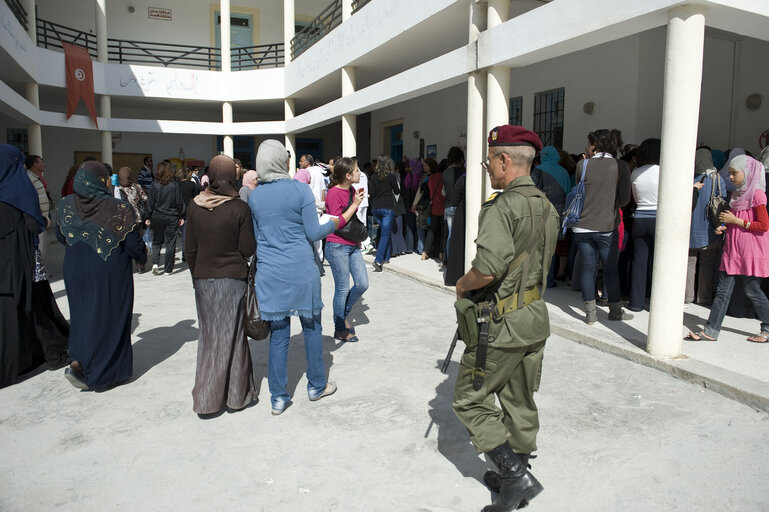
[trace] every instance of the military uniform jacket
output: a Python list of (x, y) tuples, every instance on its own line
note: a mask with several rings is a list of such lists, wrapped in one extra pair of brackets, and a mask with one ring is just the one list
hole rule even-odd
[[(476, 240), (477, 254), (471, 265), (482, 274), (494, 276), (496, 280), (483, 290), (496, 293), (499, 298), (504, 298), (516, 292), (524, 267), (527, 271), (521, 291), (543, 286), (543, 271), (547, 271), (555, 249), (559, 227), (559, 214), (551, 204), (549, 215), (541, 234), (536, 238), (526, 265), (520, 266), (509, 275), (505, 275), (512, 260), (525, 249), (533, 229), (537, 227), (544, 210), (545, 195), (536, 188), (530, 176), (523, 176), (515, 179), (501, 192), (490, 198), (482, 207), (479, 218), (479, 234)], [(548, 312), (544, 300), (540, 298), (518, 310), (512, 311), (492, 321), (489, 328), (489, 345), (504, 348), (528, 346), (545, 341), (550, 333)], [(529, 199), (520, 192), (535, 196), (532, 201), (534, 206), (533, 219)], [(547, 264), (543, 270), (543, 260)]]

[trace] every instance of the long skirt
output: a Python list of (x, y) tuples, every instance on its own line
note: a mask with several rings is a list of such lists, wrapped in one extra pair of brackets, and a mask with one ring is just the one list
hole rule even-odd
[(402, 215), (395, 216), (392, 224), (390, 241), (391, 249), (391, 256), (397, 256), (406, 253), (407, 247), (404, 229), (404, 216)]
[(199, 414), (209, 414), (219, 412), (225, 405), (231, 409), (237, 410), (249, 405), (255, 393), (255, 387), (248, 341), (244, 329), (244, 304), (247, 280), (223, 278), (221, 279), (193, 279), (199, 327), (199, 336), (195, 383), (192, 393), (193, 397), (193, 411)]

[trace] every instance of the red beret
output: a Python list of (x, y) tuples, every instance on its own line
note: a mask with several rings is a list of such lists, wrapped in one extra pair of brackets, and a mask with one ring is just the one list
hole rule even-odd
[(541, 151), (543, 146), (539, 136), (535, 133), (521, 126), (502, 125), (494, 128), (490, 131), (488, 138), (488, 144), (490, 147), (495, 146), (510, 146), (529, 145), (535, 148), (536, 151)]

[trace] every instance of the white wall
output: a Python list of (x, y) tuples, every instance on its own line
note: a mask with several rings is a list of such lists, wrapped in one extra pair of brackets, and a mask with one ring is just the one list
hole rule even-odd
[[(766, 65), (769, 52), (769, 42), (752, 39), (745, 39), (742, 43), (739, 64), (739, 77), (735, 97), (735, 115), (736, 121), (733, 147), (742, 147), (752, 152), (754, 156), (758, 156), (760, 152), (758, 141), (760, 134), (769, 129), (769, 70)], [(756, 111), (749, 111), (745, 105), (745, 98), (754, 93), (763, 94), (763, 102), (761, 108)]]
[[(43, 145), (43, 156), (46, 162), (46, 179), (54, 199), (58, 197), (69, 167), (75, 164), (74, 157), (75, 150), (101, 152), (101, 142), (100, 133), (96, 131), (62, 128), (42, 127)], [(153, 155), (153, 161), (157, 163), (167, 158), (178, 158), (179, 147), (183, 147), (186, 158), (199, 159), (208, 162), (216, 153), (216, 137), (205, 135), (149, 134), (122, 132), (120, 141), (114, 147), (113, 152), (130, 153), (147, 153)]]
[(403, 154), (412, 158), (419, 155), (419, 140), (413, 137), (413, 131), (420, 131), (419, 138), (425, 139), (425, 146), (437, 144), (438, 161), (445, 157), (450, 147), (456, 145), (466, 147), (466, 138), (461, 138), (460, 134), (465, 134), (467, 118), (467, 84), (462, 84), (393, 106), (373, 111), (371, 115), (371, 159), (382, 153), (389, 153), (389, 146), (383, 149), (382, 140), (382, 125), (395, 119), (403, 118)]

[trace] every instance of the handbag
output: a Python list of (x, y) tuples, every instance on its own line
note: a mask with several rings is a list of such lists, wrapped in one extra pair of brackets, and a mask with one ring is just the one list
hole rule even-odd
[(271, 323), (261, 319), (257, 296), (255, 290), (256, 256), (255, 254), (253, 260), (249, 267), (247, 281), (247, 287), (244, 305), (244, 311), (245, 315), (244, 322), (244, 330), (247, 336), (256, 340), (267, 338), (271, 331)]
[[(360, 220), (355, 213), (351, 218), (341, 229), (337, 229), (334, 234), (348, 241), (359, 243), (365, 241), (368, 237), (368, 232), (366, 227)], [(351, 186), (350, 191), (350, 199), (347, 206), (344, 211), (346, 211), (352, 205), (354, 192)]]
[[(415, 207), (417, 229), (428, 229), (432, 203), (438, 190), (437, 186), (429, 201), (422, 200), (427, 196), (420, 194), (418, 203)], [(424, 186), (429, 187), (425, 181)], [(421, 186), (420, 191), (421, 193)]]
[(567, 229), (575, 226), (579, 223), (584, 204), (585, 194), (585, 187), (584, 183), (585, 175), (588, 159), (583, 159), (583, 167), (579, 183), (573, 187), (566, 197), (565, 203), (566, 207), (563, 213), (562, 230), (562, 234), (565, 234)]
[(719, 217), (721, 213), (729, 209), (729, 205), (722, 195), (724, 195), (721, 186), (721, 178), (719, 174), (715, 173), (711, 178), (713, 182), (711, 188), (711, 194), (706, 209), (707, 216), (713, 227), (717, 227), (723, 224)]

